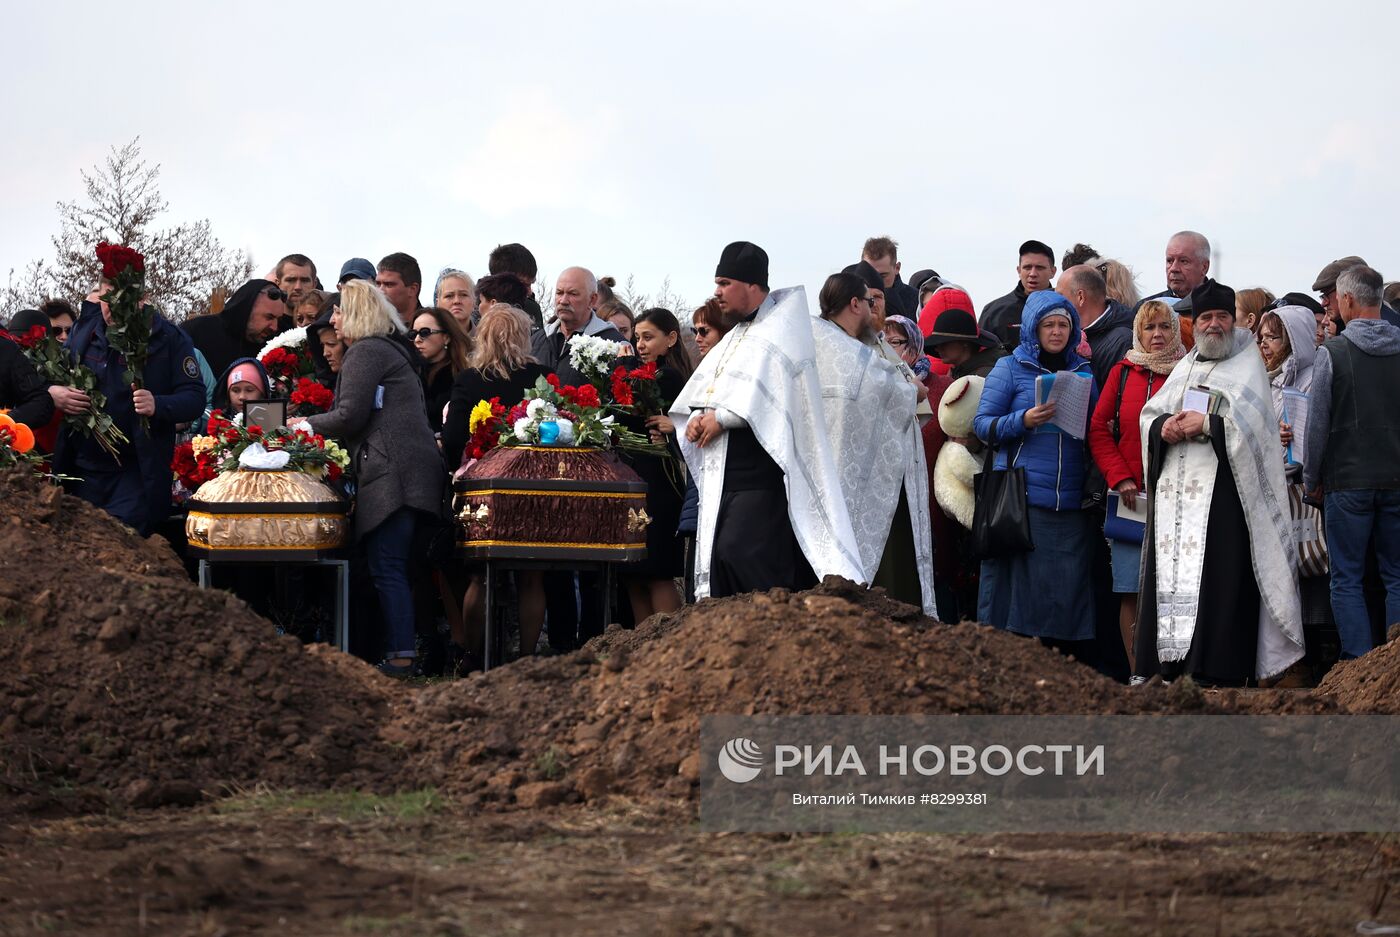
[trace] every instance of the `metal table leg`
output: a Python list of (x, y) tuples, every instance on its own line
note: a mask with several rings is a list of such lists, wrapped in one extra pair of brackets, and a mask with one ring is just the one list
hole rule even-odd
[(494, 574), (493, 563), (488, 559), (485, 563), (484, 582), (484, 623), (483, 646), (483, 671), (491, 669), (494, 664), (494, 656), (496, 637), (496, 626), (494, 610), (494, 590), (493, 586)]
[(210, 587), (210, 573), (209, 564), (207, 559), (200, 559), (198, 562), (198, 584), (199, 588), (206, 589)]
[(349, 584), (349, 560), (335, 560), (337, 567), (338, 604), (336, 620), (337, 637), (337, 646), (343, 653), (348, 653)]

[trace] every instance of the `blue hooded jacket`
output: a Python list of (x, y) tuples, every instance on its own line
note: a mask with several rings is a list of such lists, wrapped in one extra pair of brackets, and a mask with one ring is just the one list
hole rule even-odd
[[(1082, 337), (1078, 314), (1073, 304), (1054, 291), (1044, 290), (1030, 294), (1023, 312), (1019, 343), (1010, 356), (1000, 359), (987, 377), (974, 421), (974, 432), (983, 441), (1000, 446), (994, 461), (995, 468), (1005, 468), (1009, 457), (1026, 470), (1028, 501), (1033, 506), (1054, 510), (1078, 510), (1082, 505), (1084, 478), (1089, 459), (1086, 443), (1048, 423), (1028, 432), (1023, 415), (1035, 405), (1035, 380), (1039, 375), (1053, 372), (1041, 365), (1038, 324), (1048, 312), (1057, 311), (1069, 316), (1072, 331), (1065, 353), (1067, 370), (1093, 377), (1089, 362), (1075, 351)], [(1091, 413), (1099, 393), (1095, 384), (1089, 407)]]

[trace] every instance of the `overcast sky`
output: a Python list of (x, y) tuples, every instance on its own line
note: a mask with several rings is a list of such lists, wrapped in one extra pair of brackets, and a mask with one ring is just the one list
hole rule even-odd
[(1033, 236), (1061, 252), (1080, 239), (1134, 267), (1144, 294), (1163, 288), (1162, 253), (1169, 233), (1184, 227), (1204, 231), (1219, 251), (1213, 272), (1230, 285), (1306, 290), (1325, 262), (1358, 252), (1389, 279), (1400, 277), (1397, 195), (1400, 5), (1383, 1), (1131, 4), (861, 2), (411, 3), (24, 3), (7, 9), (0, 149), (0, 273), (48, 253), (57, 202), (81, 196), (79, 171), (138, 134), (146, 160), (160, 164), (170, 222), (208, 217), (223, 242), (249, 250), (261, 270), (286, 252), (306, 252), (333, 277), (343, 259), (406, 250), (422, 262), (427, 289), (445, 263), (480, 274), (495, 243), (523, 241), (548, 275), (577, 263), (654, 292), (665, 276), (690, 301), (708, 296), (720, 247), (734, 239), (755, 240), (771, 254), (773, 287), (805, 282), (812, 298), (825, 275), (855, 260), (867, 235), (895, 236), (906, 275), (927, 265), (968, 287), (978, 307), (1014, 287), (1015, 246)]

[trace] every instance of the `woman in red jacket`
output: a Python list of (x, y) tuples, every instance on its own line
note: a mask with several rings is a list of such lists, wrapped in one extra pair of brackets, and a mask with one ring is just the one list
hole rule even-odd
[[(1125, 358), (1110, 369), (1089, 426), (1089, 448), (1108, 485), (1126, 507), (1136, 508), (1142, 490), (1144, 473), (1139, 418), (1143, 405), (1164, 383), (1178, 361), (1185, 355), (1178, 316), (1164, 302), (1149, 300), (1140, 306), (1134, 321), (1134, 345)], [(1120, 629), (1131, 666), (1133, 657), (1133, 634), (1138, 596), (1141, 543), (1110, 540), (1114, 592), (1120, 595)]]

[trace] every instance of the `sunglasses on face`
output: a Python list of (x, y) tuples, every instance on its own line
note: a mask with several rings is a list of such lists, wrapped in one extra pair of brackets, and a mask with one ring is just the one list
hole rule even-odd
[(69, 335), (72, 330), (72, 326), (50, 326), (48, 330), (50, 334), (61, 337)]
[(416, 339), (426, 340), (436, 334), (444, 334), (445, 330), (439, 329), (434, 329), (427, 327), (411, 330), (409, 334)]
[(703, 326), (693, 328), (696, 336), (703, 337), (708, 336), (713, 330), (712, 328)]
[(285, 302), (289, 295), (284, 291), (277, 287), (270, 287), (264, 291), (264, 295), (274, 301), (278, 301)]

